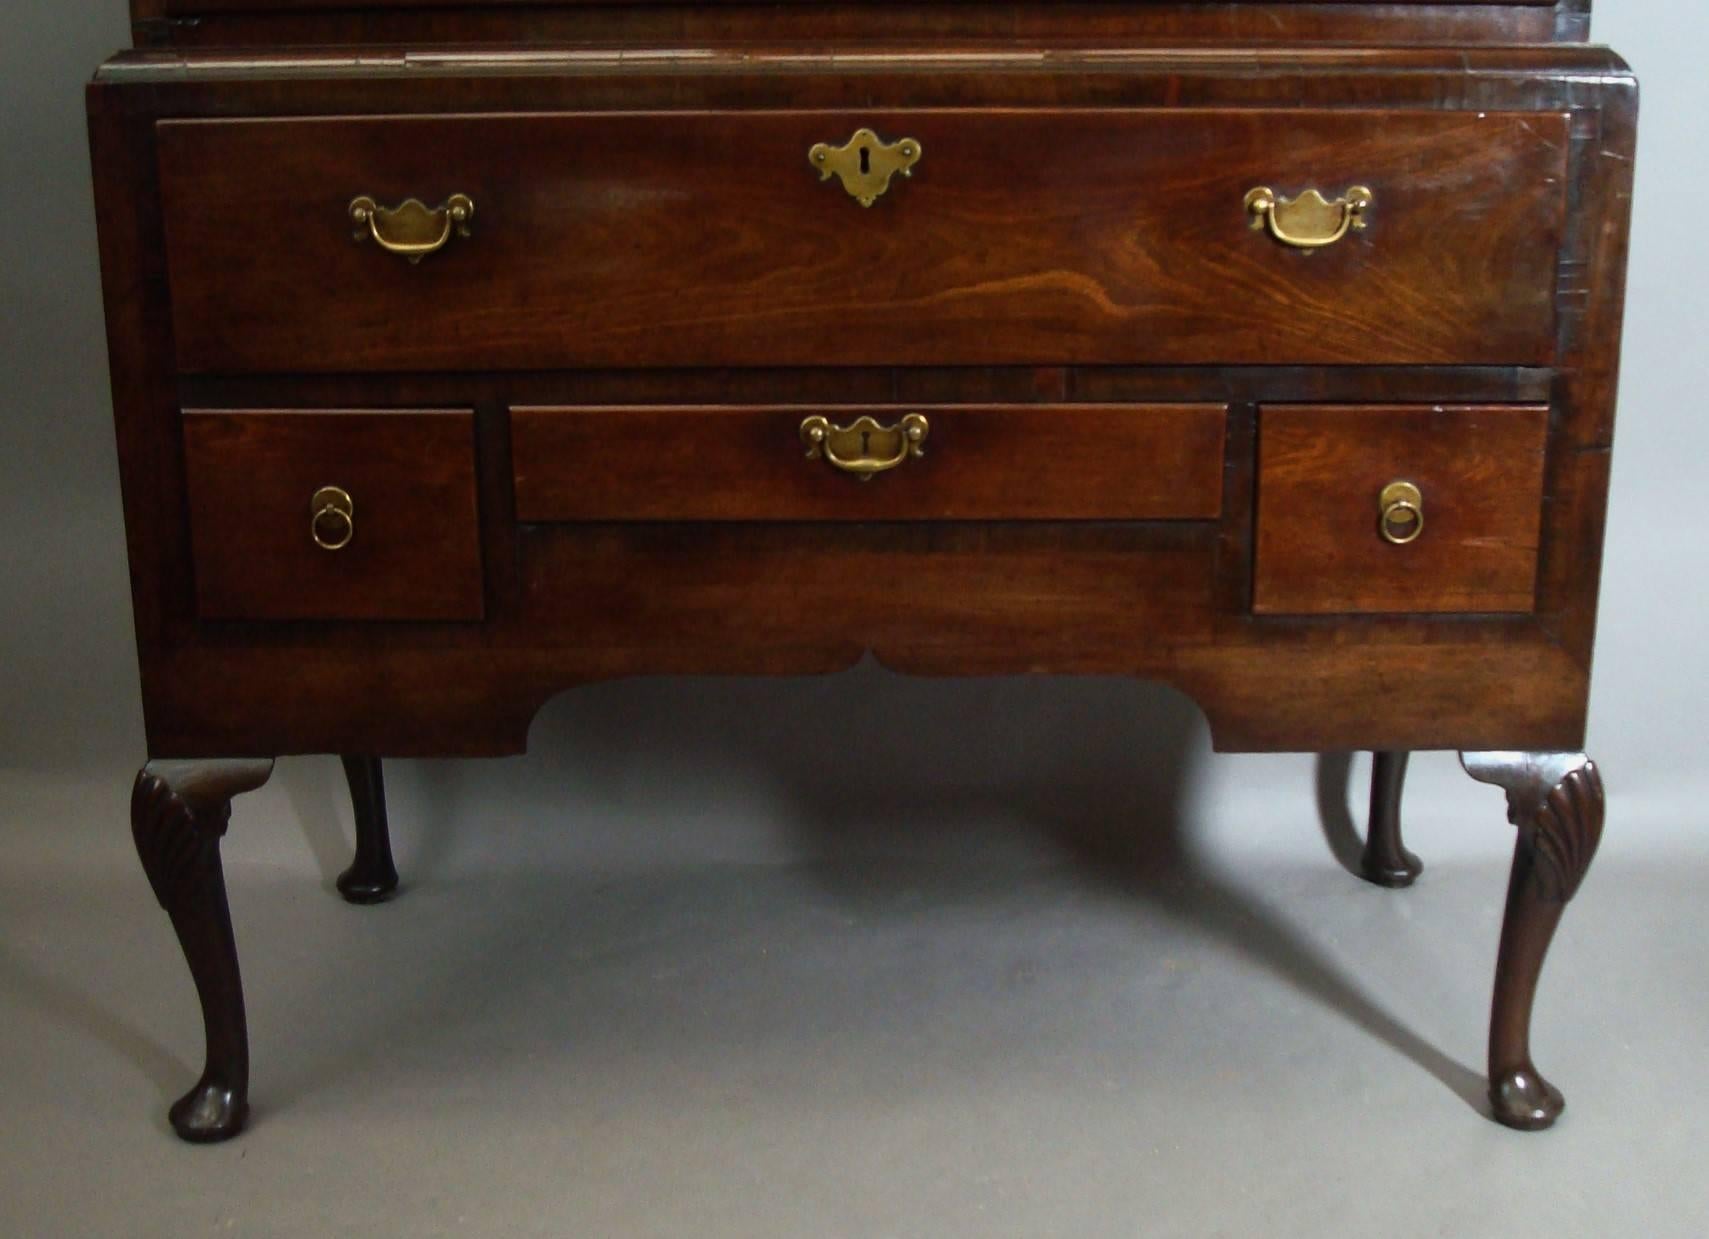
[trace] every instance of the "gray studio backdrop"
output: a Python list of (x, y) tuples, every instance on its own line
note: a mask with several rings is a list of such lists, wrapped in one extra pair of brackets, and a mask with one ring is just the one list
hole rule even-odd
[[(601, 685), (559, 698), (537, 719), (528, 758), (466, 763), (398, 762), (390, 767), (394, 822), (405, 881), (427, 879), (449, 851), (516, 860), (550, 831), (554, 855), (575, 862), (793, 861), (845, 851), (946, 845), (948, 857), (1017, 846), (1048, 854), (1061, 815), (1095, 818), (1109, 831), (1174, 828), (1191, 846), (1327, 862), (1326, 842), (1345, 850), (1347, 758), (1212, 756), (1203, 722), (1188, 701), (1161, 687), (1106, 679), (909, 680), (868, 667), (816, 681), (654, 680)], [(0, 778), (47, 794), (74, 789), (94, 828), (122, 839), (129, 780), (143, 753), (80, 89), (97, 60), (126, 41), (125, 0), (6, 0), (0, 67), (0, 281)], [(1709, 678), (1709, 542), (1699, 500), (1709, 423), (1698, 408), (1709, 381), (1701, 335), (1709, 314), (1709, 246), (1701, 208), (1709, 84), (1698, 57), (1709, 39), (1706, 7), (1653, 0), (1599, 0), (1595, 36), (1622, 49), (1644, 79), (1644, 105), (1625, 357), (1589, 748), (1610, 779), (1610, 850), (1701, 849), (1703, 694)], [(339, 865), (349, 821), (335, 762), (312, 757), (283, 763), (278, 778), (237, 815), (231, 848), (324, 878)], [(1431, 861), (1499, 855), (1512, 846), (1498, 794), (1467, 781), (1447, 754), (1417, 760), (1409, 794), (1411, 842)], [(879, 791), (838, 786), (836, 754), (850, 751), (893, 775)], [(1, 824), (15, 840), (30, 828), (15, 812)]]

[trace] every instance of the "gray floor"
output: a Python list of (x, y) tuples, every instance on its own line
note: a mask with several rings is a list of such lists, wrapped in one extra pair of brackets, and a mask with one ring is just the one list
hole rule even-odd
[[(1412, 892), (1384, 893), (1352, 879), (1329, 854), (1241, 867), (1159, 829), (1119, 845), (1084, 832), (1008, 847), (1014, 826), (992, 821), (993, 847), (965, 848), (965, 834), (897, 831), (777, 865), (677, 861), (661, 846), (651, 863), (590, 867), (552, 842), (571, 833), (554, 822), (514, 824), (513, 847), (426, 852), (398, 825), (409, 890), (381, 909), (350, 909), (329, 892), (327, 864), (248, 844), (303, 796), (262, 797), (227, 841), (228, 874), (248, 985), (255, 1065), (253, 1126), (237, 1143), (203, 1150), (180, 1146), (164, 1128), (163, 1105), (193, 1079), (198, 1033), (192, 989), (122, 831), (122, 777), (69, 784), (13, 777), (0, 784), (8, 857), (0, 878), (0, 1235), (299, 1235), (1702, 1235), (1709, 1226), (1704, 1169), (1706, 858), (1604, 857), (1563, 925), (1538, 1011), (1539, 1062), (1569, 1094), (1569, 1113), (1552, 1133), (1519, 1136), (1482, 1118), (1478, 1071), (1504, 867), (1492, 860), (1436, 863)], [(1309, 830), (1310, 797), (1288, 810)]]

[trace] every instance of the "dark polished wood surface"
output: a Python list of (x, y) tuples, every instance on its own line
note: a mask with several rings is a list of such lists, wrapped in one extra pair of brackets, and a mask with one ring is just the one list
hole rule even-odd
[(195, 1144), (225, 1140), (241, 1129), (248, 1112), (249, 1059), (245, 1005), (218, 845), (228, 827), (233, 797), (263, 785), (272, 774), (272, 760), (237, 761), (149, 762), (137, 775), (131, 802), (131, 826), (136, 849), (154, 894), (170, 918), (191, 971), (203, 1015), (205, 1038), (204, 1069), (194, 1086), (171, 1106), (168, 1119), (180, 1137)]
[(1365, 878), (1377, 885), (1397, 889), (1411, 886), (1423, 872), (1422, 861), (1404, 846), (1401, 822), (1401, 801), (1410, 754), (1405, 752), (1378, 752), (1373, 754), (1370, 803), (1366, 844), (1360, 859), (1360, 871)]
[[(483, 607), (472, 416), (469, 412), (223, 411), (194, 410), (183, 413), (186, 481), (198, 614), (202, 619), (311, 619), (480, 620)], [(323, 532), (324, 546), (313, 540), (314, 495), (332, 485), (354, 500), (348, 524)], [(330, 546), (348, 534), (348, 545)]]
[[(872, 654), (912, 671), (1114, 671), (1166, 679), (1200, 701), (1220, 748), (1577, 746), (1582, 736), (1611, 423), (1634, 93), (1624, 67), (1600, 48), (1510, 48), (1075, 53), (1052, 65), (993, 62), (976, 76), (882, 56), (849, 73), (789, 55), (444, 65), (422, 73), (385, 59), (360, 69), (286, 50), (221, 61), (125, 59), (91, 88), (91, 116), (145, 703), (153, 751), (483, 753), (522, 748), (530, 716), (551, 694), (589, 679), (649, 672), (823, 672)], [(195, 119), (304, 115), (480, 115), (664, 106), (674, 109), (841, 109), (875, 91), (908, 107), (1027, 108), (1049, 98), (1053, 116), (1173, 115), (1171, 103), (1209, 116), (1340, 129), (1347, 116), (1398, 116), (1400, 136), (1420, 134), (1410, 117), (1446, 117), (1444, 133), (1533, 135), (1541, 188), (1486, 169), (1474, 197), (1498, 185), (1575, 209), (1532, 216), (1555, 243), (1544, 266), (1551, 365), (1317, 366), (862, 365), (726, 366), (465, 372), (184, 374), (176, 369), (168, 220), (158, 176), (161, 135), (209, 128)], [(1105, 534), (1056, 520), (940, 530), (929, 544), (866, 505), (901, 504), (906, 472), (868, 484), (873, 501), (823, 470), (794, 530), (752, 521), (720, 532), (681, 521), (671, 538), (606, 506), (607, 526), (567, 536), (530, 528), (518, 511), (516, 406), (863, 405), (965, 404), (1227, 403), (1221, 515), (1192, 531), (1139, 524)], [(209, 622), (198, 614), (179, 442), (184, 409), (402, 407), (472, 408), (484, 624), (417, 623), (384, 631), (340, 622)], [(1318, 618), (1253, 614), (1257, 404), (1322, 399), (1382, 405), (1479, 404), (1549, 402), (1532, 604), (1506, 587), (1496, 616), (1468, 595), (1455, 616), (1407, 615), (1404, 596), (1379, 614)], [(362, 324), (429, 364), (468, 348), (454, 308), (423, 291), (500, 224), (479, 213), (473, 237), (413, 265), (352, 240), (342, 187), (318, 209), (315, 241), (298, 226), (226, 267), (287, 275), (297, 247), (334, 257), (353, 284), (306, 262), (292, 288), (305, 316)], [(1210, 224), (1198, 188), (1181, 173), (1168, 211), (1136, 189), (1132, 220), (1150, 219), (1166, 246), (1185, 229), (1247, 247), (1248, 267), (1294, 273), (1220, 306), (1230, 336), (1261, 337), (1307, 280), (1324, 289), (1309, 314), (1334, 315), (1350, 349), (1428, 318), (1326, 249), (1306, 256), (1249, 229), (1237, 202)], [(929, 182), (925, 168), (865, 210), (809, 169), (803, 148), (780, 183), (810, 213), (855, 230), (904, 226)], [(1007, 559), (931, 604), (958, 640), (923, 639), (881, 603), (898, 576), (934, 578), (961, 555)], [(574, 326), (600, 307), (578, 304), (560, 327), (526, 297), (476, 290), (510, 311), (511, 339), (577, 356)], [(792, 586), (834, 551), (874, 558), (872, 607)], [(1460, 304), (1528, 304), (1507, 266), (1468, 270)], [(611, 594), (639, 569), (671, 565), (673, 585), (625, 611)], [(1343, 254), (1374, 254), (1399, 207), (1381, 182), (1370, 227)], [(257, 334), (346, 347), (319, 326), (293, 326), (262, 305)], [(797, 342), (846, 359), (852, 328), (829, 315)], [(703, 197), (754, 197), (747, 174), (666, 184)], [(763, 338), (743, 296), (729, 299), (730, 329), (757, 349)], [(1109, 335), (1137, 357), (1162, 347), (1137, 326)], [(1206, 338), (1204, 361), (1274, 346)], [(694, 506), (681, 476), (666, 499), (654, 491), (638, 504)], [(1166, 308), (1179, 285), (1165, 267), (1149, 297)], [(228, 278), (215, 300), (240, 305), (246, 280)], [(1084, 240), (1123, 236), (1094, 213)], [(1413, 147), (1419, 183), (1440, 146)], [(670, 357), (679, 344), (639, 342), (640, 356)], [(849, 501), (834, 529), (815, 529), (840, 497)], [(1315, 180), (1267, 166), (1284, 189)], [(927, 451), (926, 468), (947, 473), (953, 456)], [(1419, 250), (1418, 278), (1447, 241)], [(929, 358), (932, 332), (902, 343)], [(1330, 193), (1360, 178), (1342, 163)], [(710, 208), (693, 216), (700, 231), (724, 215)], [(652, 269), (634, 255), (596, 260)], [(1101, 314), (1088, 296), (1069, 315)], [(715, 333), (722, 300), (702, 311)], [(1564, 185), (1545, 171), (1564, 159)], [(909, 277), (880, 273), (880, 290)]]
[[(1179, 363), (1548, 363), (1553, 353), (1553, 274), (1564, 208), (1567, 120), (1563, 113), (1202, 110), (889, 110), (162, 122), (157, 141), (179, 368), (188, 372), (752, 365)], [(414, 265), (352, 240), (346, 210), (354, 196), (439, 203), (455, 192), (474, 200), (471, 235)], [(1376, 193), (1367, 228), (1320, 252), (1295, 251), (1248, 227), (1244, 198), (1267, 184), (1288, 195), (1315, 187), (1331, 198), (1362, 184)], [(866, 211), (807, 164), (814, 143), (842, 144), (859, 128), (922, 144), (920, 163)], [(271, 202), (288, 202), (301, 219), (289, 245), (259, 247), (230, 221)]]
[[(1534, 604), (1548, 414), (1547, 407), (1274, 406), (1260, 409), (1254, 607), (1260, 614), (1425, 611), (1478, 613), (1531, 611)], [(1385, 486), (1400, 480), (1416, 485), (1422, 497), (1422, 527), (1414, 541), (1398, 546), (1381, 537), (1379, 499)]]
[[(1399, 887), (1419, 876), (1398, 829), (1407, 752), (1457, 747), (1474, 776), (1506, 786), (1519, 839), (1491, 1023), (1492, 1115), (1514, 1127), (1547, 1126), (1562, 1104), (1529, 1059), (1531, 1001), (1554, 926), (1601, 837), (1601, 780), (1582, 755), (1613, 432), (1637, 90), (1619, 57), (1587, 44), (1588, 3), (552, 3), (135, 0), (138, 47), (106, 64), (87, 92), (115, 412), (149, 754), (132, 813), (140, 855), (181, 939), (204, 1004), (209, 1067), (172, 1116), (186, 1139), (232, 1135), (248, 1106), (242, 997), (217, 854), (230, 802), (279, 753), (343, 753), (358, 826), (346, 897), (378, 900), (395, 890), (379, 758), (515, 753), (546, 700), (580, 683), (630, 674), (835, 672), (866, 657), (919, 674), (1116, 673), (1168, 682), (1200, 704), (1219, 750), (1376, 749), (1366, 876)], [(351, 200), (443, 202), (471, 198), (466, 234), (412, 263), (359, 234)], [(922, 158), (867, 208), (809, 164), (807, 150), (864, 128), (921, 145)], [(1251, 226), (1247, 192), (1264, 185), (1283, 195), (1371, 193), (1359, 227), (1308, 249)], [(851, 430), (838, 449), (898, 464), (862, 482), (807, 452), (810, 416)], [(1417, 487), (1425, 526), (1408, 546), (1381, 537), (1379, 494), (1397, 480)], [(315, 545), (322, 487), (355, 504), (348, 546)], [(888, 430), (916, 416), (915, 454)]]
[(336, 880), (336, 888), (347, 902), (362, 905), (384, 902), (396, 893), (400, 881), (392, 856), (381, 759), (369, 756), (342, 754), (341, 759), (351, 797), (356, 840), (352, 863)]
[(1463, 760), (1472, 777), (1502, 787), (1507, 794), (1509, 818), (1518, 831), (1497, 962), (1488, 1053), (1490, 1101), (1496, 1120), (1522, 1131), (1550, 1127), (1564, 1110), (1564, 1096), (1534, 1066), (1530, 1043), (1533, 1004), (1542, 968), (1565, 907), (1581, 886), (1598, 849), (1604, 825), (1605, 795), (1600, 771), (1581, 754), (1495, 753), (1469, 756)]
[[(509, 412), (519, 522), (659, 520), (780, 521), (1216, 519), (1221, 511), (1226, 405), (1093, 405), (945, 406), (921, 403), (905, 405), (522, 407)], [(888, 474), (838, 477), (823, 460), (808, 460), (798, 429), (808, 416), (824, 416), (834, 426), (853, 426), (861, 416), (892, 426), (911, 412), (928, 420), (921, 453)]]

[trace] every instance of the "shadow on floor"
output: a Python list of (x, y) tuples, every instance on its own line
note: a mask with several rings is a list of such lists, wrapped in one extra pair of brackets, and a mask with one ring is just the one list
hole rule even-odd
[[(550, 824), (567, 799), (617, 809), (630, 839), (610, 841), (620, 850), (640, 831), (654, 856), (669, 857), (672, 832), (707, 829), (706, 809), (728, 791), (747, 798), (730, 809), (769, 819), (810, 877), (834, 897), (857, 905), (898, 881), (929, 889), (961, 866), (1018, 863), (1070, 865), (1087, 880), (1148, 906), (1260, 964), (1295, 991), (1341, 1016), (1419, 1066), (1475, 1109), (1485, 1110), (1483, 1077), (1426, 1042), (1370, 997), (1291, 924), (1202, 861), (1191, 841), (1193, 775), (1207, 749), (1203, 720), (1189, 699), (1158, 686), (1100, 678), (1012, 678), (944, 681), (893, 676), (868, 663), (842, 676), (784, 680), (670, 679), (595, 685), (557, 699), (535, 723), (530, 758), (481, 763), (412, 763), (406, 770), (420, 785), (418, 821), (393, 823), (399, 838), (411, 835), (405, 883), (428, 885), (462, 847), (482, 846), (478, 825), (467, 820), (493, 804), (518, 806), (507, 818)], [(1317, 762), (1316, 793), (1324, 838), (1337, 863), (1356, 874), (1361, 842), (1347, 803), (1351, 756), (1331, 753)], [(491, 949), (502, 951), (510, 933), (496, 909)], [(524, 944), (539, 927), (521, 927), (514, 940)], [(727, 826), (739, 837), (752, 823)]]
[(0, 950), (0, 994), (36, 1010), (65, 1029), (88, 1036), (143, 1073), (159, 1093), (163, 1104), (183, 1092), (195, 1079), (199, 1070), (110, 1010), (98, 1000), (51, 974), (40, 970)]
[(1349, 807), (1353, 755), (1344, 751), (1318, 754), (1315, 767), (1315, 791), (1319, 824), (1332, 856), (1348, 873), (1363, 880), (1361, 863), (1364, 841)]

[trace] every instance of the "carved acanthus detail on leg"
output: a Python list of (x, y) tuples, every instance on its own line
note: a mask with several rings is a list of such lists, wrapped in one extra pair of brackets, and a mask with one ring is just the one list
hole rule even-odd
[(204, 896), (210, 883), (223, 880), (219, 856), (219, 842), (229, 822), (229, 801), (200, 814), (162, 777), (146, 766), (138, 775), (133, 790), (131, 809), (132, 834), (144, 870), (158, 903), (167, 911)]
[(206, 1047), (204, 1071), (194, 1087), (171, 1107), (169, 1120), (183, 1139), (204, 1143), (228, 1138), (240, 1130), (246, 1115), (249, 1066), (245, 1012), (219, 850), (228, 823), (231, 797), (261, 786), (271, 774), (272, 760), (149, 762), (136, 777), (131, 806), (132, 833), (142, 865), (157, 899), (169, 915), (191, 971), (203, 1013)]
[(1577, 892), (1600, 844), (1605, 814), (1604, 790), (1598, 769), (1581, 753), (1499, 753), (1462, 753), (1462, 763), (1473, 778), (1502, 787), (1507, 793), (1509, 817), (1518, 832), (1496, 973), (1489, 1047), (1490, 1095), (1495, 1117), (1509, 1126), (1533, 1131), (1551, 1125), (1564, 1106), (1563, 1096), (1539, 1074), (1531, 1060), (1529, 1037), (1532, 1008), (1541, 968), (1565, 904)]
[(1563, 904), (1575, 895), (1596, 853), (1603, 832), (1605, 801), (1600, 773), (1589, 760), (1580, 768), (1571, 770), (1549, 791), (1542, 804), (1528, 811), (1509, 794), (1510, 819), (1524, 831), (1527, 821), (1532, 834), (1539, 898)]

